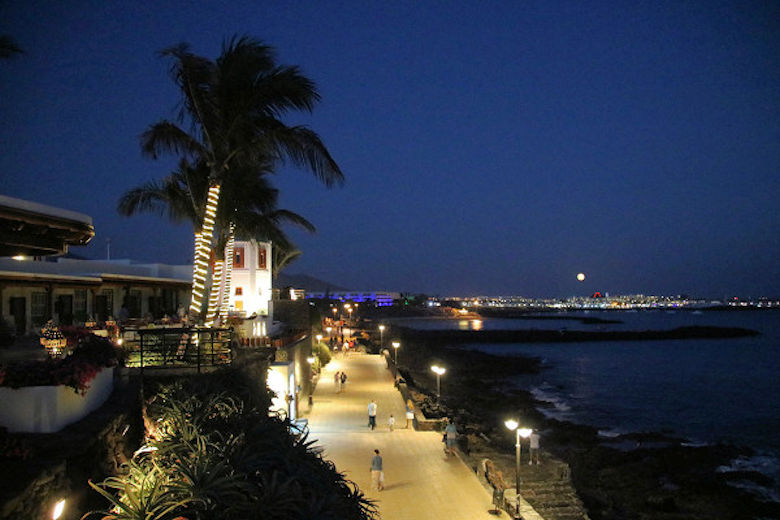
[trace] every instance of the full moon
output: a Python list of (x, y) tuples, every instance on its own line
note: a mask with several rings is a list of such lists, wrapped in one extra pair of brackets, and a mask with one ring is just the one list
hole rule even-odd
[(584, 273), (581, 273), (577, 274), (577, 280), (581, 282), (585, 280), (585, 278), (586, 278)]

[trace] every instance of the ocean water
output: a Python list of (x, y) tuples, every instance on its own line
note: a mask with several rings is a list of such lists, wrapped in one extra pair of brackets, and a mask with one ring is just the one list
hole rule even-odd
[(753, 447), (758, 454), (748, 460), (733, 461), (733, 469), (754, 469), (774, 477), (777, 487), (763, 492), (769, 498), (780, 501), (780, 311), (705, 311), (697, 314), (690, 311), (591, 312), (577, 315), (623, 321), (619, 324), (588, 324), (566, 320), (483, 320), (476, 324), (471, 321), (410, 320), (402, 325), (417, 328), (449, 328), (484, 329), (521, 328), (587, 330), (657, 330), (689, 325), (706, 325), (743, 327), (761, 331), (761, 336), (747, 338), (622, 342), (601, 342), (525, 344), (477, 344), (464, 347), (502, 355), (522, 354), (542, 358), (545, 369), (539, 375), (517, 377), (516, 383), (554, 406), (544, 412), (555, 417), (598, 427), (606, 437), (621, 433), (662, 431), (684, 437), (692, 443), (725, 442)]

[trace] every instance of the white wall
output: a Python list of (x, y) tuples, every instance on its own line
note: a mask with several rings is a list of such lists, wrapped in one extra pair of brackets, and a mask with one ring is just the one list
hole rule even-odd
[[(272, 271), (271, 242), (259, 242), (252, 241), (235, 241), (234, 252), (242, 248), (244, 253), (244, 268), (233, 267), (231, 283), (231, 293), (229, 297), (229, 307), (231, 311), (243, 311), (248, 316), (256, 312), (258, 316), (270, 316), (270, 307), (269, 303), (272, 297)], [(258, 262), (260, 248), (264, 249), (266, 259), (265, 268), (260, 268)], [(240, 289), (241, 294), (237, 296), (236, 289)]]

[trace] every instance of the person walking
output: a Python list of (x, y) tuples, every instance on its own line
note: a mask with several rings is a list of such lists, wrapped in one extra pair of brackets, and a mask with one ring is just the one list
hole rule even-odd
[(373, 399), (368, 406), (368, 425), (371, 430), (374, 430), (376, 426), (377, 405)]
[(454, 455), (454, 448), (457, 441), (458, 432), (455, 425), (453, 420), (449, 419), (446, 427), (445, 428), (445, 452), (449, 455)]
[(535, 432), (532, 432), (529, 439), (530, 445), (529, 465), (533, 464), (535, 459), (535, 464), (540, 464), (539, 450), (540, 438), (539, 434)]
[(394, 414), (390, 414), (388, 419), (388, 423), (389, 429), (391, 432), (394, 431), (395, 419), (393, 415)]
[(374, 449), (375, 454), (371, 461), (370, 469), (371, 477), (371, 488), (380, 491), (384, 489), (383, 460), (378, 449)]
[(342, 392), (345, 388), (345, 384), (347, 380), (347, 376), (345, 372), (341, 372), (340, 375), (340, 382), (341, 384), (340, 389)]
[(413, 424), (414, 416), (414, 405), (412, 400), (408, 399), (406, 403), (406, 429), (411, 429)]
[(341, 389), (341, 385), (340, 372), (336, 371), (334, 375), (334, 386), (336, 393), (339, 393)]

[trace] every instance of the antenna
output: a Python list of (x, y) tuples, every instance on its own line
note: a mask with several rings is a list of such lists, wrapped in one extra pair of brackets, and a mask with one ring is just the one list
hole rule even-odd
[(106, 243), (107, 251), (107, 260), (111, 261), (110, 260), (110, 251), (111, 239), (109, 238), (106, 239), (107, 245)]

